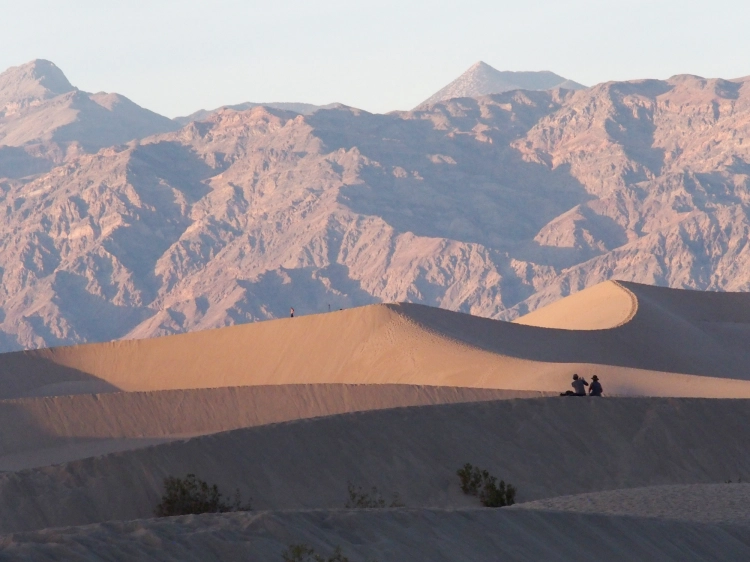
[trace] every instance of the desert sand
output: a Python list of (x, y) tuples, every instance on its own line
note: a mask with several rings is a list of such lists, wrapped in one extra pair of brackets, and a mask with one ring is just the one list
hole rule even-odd
[(469, 461), (518, 486), (518, 502), (589, 492), (664, 484), (718, 483), (745, 473), (750, 465), (750, 452), (745, 438), (750, 400), (626, 398), (596, 400), (556, 397), (411, 407), (336, 415), (241, 429), (50, 466), (0, 474), (0, 533), (150, 516), (161, 495), (163, 477), (192, 473), (230, 493), (238, 487), (244, 497), (252, 497), (255, 509), (341, 508), (347, 501), (347, 482), (366, 487), (375, 486), (387, 497), (397, 491), (408, 507), (476, 507), (476, 498), (462, 494), (455, 471)]
[(720, 523), (750, 526), (750, 484), (738, 482), (739, 476), (730, 483), (679, 485), (668, 485), (629, 489), (608, 490), (600, 492), (557, 497), (520, 504), (511, 508), (611, 515), (621, 515), (667, 519), (707, 523)]
[(750, 397), (750, 294), (682, 291), (621, 282), (607, 282), (529, 315), (528, 325), (490, 320), (421, 305), (373, 305), (354, 309), (144, 340), (131, 340), (0, 354), (3, 398), (115, 391), (143, 391), (279, 384), (406, 384), (545, 391), (552, 392), (568, 389), (573, 371), (588, 376), (598, 373), (609, 395), (627, 395), (702, 397)]
[(292, 544), (304, 543), (315, 548), (318, 553), (329, 556), (337, 545), (352, 562), (368, 561), (451, 562), (461, 561), (490, 562), (500, 560), (611, 561), (696, 562), (710, 560), (746, 560), (750, 555), (750, 528), (746, 526), (726, 526), (643, 518), (521, 510), (462, 509), (458, 510), (420, 509), (385, 510), (325, 510), (189, 516), (156, 520), (118, 521), (96, 525), (13, 534), (0, 538), (0, 560), (107, 560), (116, 561), (145, 560), (197, 562), (214, 559), (242, 562), (249, 560), (282, 561), (282, 552)]
[[(361, 559), (489, 560), (503, 552), (513, 559), (610, 559), (700, 560), (714, 553), (722, 559), (744, 559), (750, 549), (745, 484), (720, 484), (750, 475), (750, 399), (750, 295), (670, 290), (623, 282), (606, 282), (508, 323), (413, 304), (388, 304), (146, 340), (133, 340), (0, 354), (0, 535), (0, 559), (100, 558), (205, 559), (211, 552), (225, 559), (280, 559), (280, 551), (291, 542), (308, 542), (323, 549), (339, 544)], [(165, 477), (189, 473), (217, 485), (227, 494), (238, 488), (258, 512), (151, 520)], [(455, 471), (468, 461), (517, 486), (517, 507), (490, 511), (460, 491)], [(386, 498), (397, 492), (407, 508), (388, 510), (345, 510), (348, 483), (379, 489)], [(573, 372), (602, 377), (606, 398), (562, 398)], [(686, 517), (700, 504), (704, 517)]]
[(213, 388), (209, 389), (76, 395), (8, 400), (0, 401), (0, 471), (17, 470), (66, 462), (72, 460), (136, 448), (187, 437), (292, 420), (349, 412), (373, 410), (403, 406), (477, 401), (539, 396), (544, 393), (535, 392), (400, 385), (357, 385), (321, 384), (317, 385), (285, 385)]

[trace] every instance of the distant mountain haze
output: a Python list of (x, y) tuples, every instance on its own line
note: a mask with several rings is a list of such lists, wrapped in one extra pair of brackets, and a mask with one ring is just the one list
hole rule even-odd
[[(0, 148), (27, 176), (0, 180), (0, 309), (0, 350), (8, 350), (169, 334), (288, 316), (290, 306), (301, 315), (383, 301), (409, 301), (500, 319), (511, 319), (596, 283), (612, 278), (673, 287), (725, 291), (750, 291), (750, 82), (683, 75), (664, 80), (613, 81), (586, 89), (523, 90), (437, 102), (419, 110), (378, 115), (340, 105), (306, 115), (277, 108), (221, 109), (183, 127), (88, 153), (78, 141), (54, 141), (61, 163), (48, 171), (22, 160), (34, 143)], [(145, 115), (115, 95), (84, 94), (87, 101), (107, 113)], [(58, 94), (13, 80), (15, 91), (32, 92), (23, 99), (67, 102), (77, 91)], [(78, 111), (93, 118), (105, 113)]]
[(118, 144), (157, 133), (175, 130), (180, 127), (172, 120), (140, 107), (121, 95), (101, 93), (93, 94), (83, 92), (72, 86), (60, 69), (48, 60), (36, 60), (29, 63), (8, 69), (0, 75), (0, 177), (21, 177), (50, 167), (63, 161), (70, 150), (74, 155), (77, 151), (94, 152), (104, 147)]
[(187, 116), (177, 117), (173, 120), (181, 125), (185, 125), (192, 121), (202, 121), (220, 110), (227, 109), (238, 111), (244, 111), (256, 107), (261, 106), (288, 111), (290, 111), (304, 115), (309, 115), (320, 109), (332, 109), (342, 104), (334, 103), (323, 105), (316, 105), (307, 103), (285, 102), (258, 103), (250, 102), (244, 102), (244, 103), (233, 105), (228, 105), (212, 110), (201, 109)]
[(473, 65), (463, 74), (420, 104), (414, 109), (421, 109), (433, 104), (451, 99), (464, 97), (471, 98), (514, 90), (531, 90), (538, 91), (562, 88), (573, 90), (582, 90), (586, 87), (549, 71), (529, 72), (498, 71), (486, 63), (479, 61)]

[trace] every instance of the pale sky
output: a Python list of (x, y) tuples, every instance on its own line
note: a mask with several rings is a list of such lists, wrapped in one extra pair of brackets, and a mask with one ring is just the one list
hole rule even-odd
[(612, 80), (663, 78), (682, 73), (728, 78), (750, 75), (750, 0), (515, 0), (462, 0), (458, 2), (393, 0), (245, 0), (146, 0), (132, 1), (100, 0), (0, 0), (0, 70), (39, 58), (51, 60), (61, 68), (72, 83), (83, 90), (117, 92), (143, 106), (170, 117), (242, 102), (300, 101), (319, 104), (338, 102), (375, 112), (412, 108), (463, 72), (481, 59), (499, 70), (549, 70), (587, 85)]

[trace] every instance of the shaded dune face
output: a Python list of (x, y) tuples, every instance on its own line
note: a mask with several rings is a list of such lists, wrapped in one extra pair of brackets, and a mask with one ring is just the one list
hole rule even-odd
[(415, 509), (385, 510), (344, 510), (338, 509), (189, 516), (165, 519), (117, 522), (60, 530), (49, 530), (13, 535), (6, 539), (5, 553), (15, 560), (64, 560), (80, 558), (89, 553), (111, 553), (112, 557), (200, 562), (219, 557), (222, 561), (279, 560), (291, 540), (303, 540), (318, 552), (329, 553), (332, 545), (341, 545), (343, 554), (351, 560), (407, 560), (411, 562), (452, 562), (468, 560), (549, 560), (579, 562), (583, 560), (606, 560), (610, 562), (630, 562), (637, 560), (700, 562), (707, 560), (746, 560), (750, 555), (746, 528), (733, 528), (679, 521), (665, 521), (643, 518), (510, 510), (473, 509), (469, 510)]
[[(9, 383), (4, 386), (5, 397), (49, 394), (55, 383), (68, 393), (89, 392), (92, 383), (78, 391), (72, 383), (85, 376), (110, 389), (143, 391), (279, 384), (407, 384), (558, 392), (568, 388), (573, 371), (588, 377), (598, 373), (608, 394), (713, 397), (750, 397), (750, 352), (746, 343), (750, 334), (750, 295), (739, 293), (707, 293), (659, 288), (624, 282), (608, 282), (569, 297), (512, 324), (414, 304), (373, 305), (354, 309), (145, 340), (132, 340), (12, 353), (0, 356), (0, 376)], [(44, 373), (44, 380), (26, 376), (24, 371)], [(28, 367), (18, 369), (21, 358)]]
[(29, 398), (0, 401), (0, 471), (15, 470), (60, 463), (113, 452), (141, 448), (157, 443), (228, 430), (350, 412), (375, 410), (407, 406), (506, 399), (542, 396), (539, 392), (402, 385), (359, 385), (319, 384), (257, 386), (99, 394)]
[(601, 400), (542, 398), (427, 406), (354, 413), (237, 430), (57, 465), (0, 475), (0, 531), (5, 532), (119, 519), (150, 517), (159, 498), (164, 476), (192, 472), (228, 491), (238, 486), (244, 497), (252, 496), (255, 509), (342, 508), (347, 498), (347, 481), (376, 486), (387, 495), (397, 490), (408, 507), (477, 508), (477, 499), (461, 493), (455, 471), (467, 461), (486, 468), (519, 488), (518, 502), (570, 494), (662, 484), (712, 483), (740, 473), (750, 464), (750, 451), (746, 445), (746, 420), (750, 412), (748, 400), (620, 398)]

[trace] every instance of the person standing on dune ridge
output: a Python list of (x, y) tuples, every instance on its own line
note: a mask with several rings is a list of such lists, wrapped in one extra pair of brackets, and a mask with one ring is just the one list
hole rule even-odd
[(292, 306), (290, 309), (290, 317), (293, 318), (294, 316), (294, 309)]

